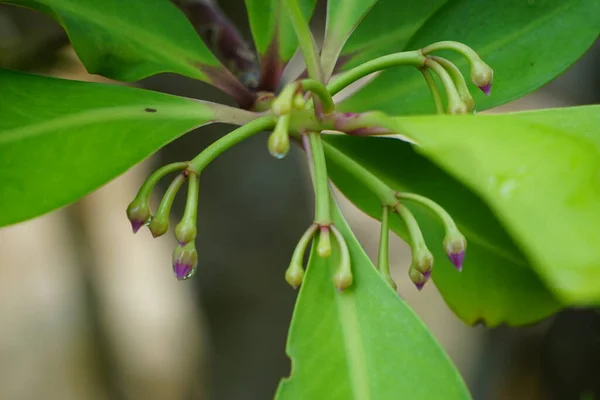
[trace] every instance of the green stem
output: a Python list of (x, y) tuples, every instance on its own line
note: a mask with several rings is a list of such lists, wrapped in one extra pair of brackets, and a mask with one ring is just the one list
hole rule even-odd
[(429, 57), (425, 62), (426, 67), (430, 68), (438, 75), (441, 80), (447, 95), (448, 109), (449, 113), (454, 114), (462, 114), (467, 112), (467, 106), (462, 100), (452, 79), (449, 74), (439, 63)]
[(421, 68), (420, 70), (429, 88), (434, 101), (436, 112), (438, 114), (444, 114), (444, 109), (443, 104), (439, 90), (433, 77), (430, 72), (427, 68)]
[(455, 64), (448, 60), (444, 58), (435, 56), (431, 56), (430, 58), (440, 64), (448, 73), (451, 77), (457, 90), (460, 97), (471, 111), (474, 107), (474, 101), (471, 95), (464, 77), (459, 69)]
[(314, 168), (315, 205), (315, 222), (321, 226), (326, 226), (331, 224), (331, 220), (329, 204), (329, 199), (330, 195), (329, 190), (329, 185), (322, 139), (320, 133), (316, 132), (310, 132), (308, 134), (311, 152)]
[(305, 79), (299, 82), (303, 89), (311, 92), (318, 97), (322, 104), (324, 113), (329, 114), (335, 110), (335, 105), (333, 99), (329, 93), (326, 87), (320, 82), (313, 79)]
[(319, 58), (316, 44), (308, 23), (305, 19), (299, 4), (297, 0), (284, 0), (294, 29), (298, 40), (301, 51), (304, 57), (309, 77), (323, 83), (323, 73)]
[(423, 196), (412, 193), (399, 192), (396, 196), (400, 199), (404, 199), (413, 201), (418, 203), (426, 207), (435, 214), (436, 214), (443, 224), (446, 231), (450, 232), (459, 231), (454, 221), (450, 215), (445, 209), (435, 202), (428, 198)]
[(198, 199), (199, 193), (199, 174), (195, 172), (188, 172), (188, 183), (187, 200), (182, 220), (188, 220), (194, 223), (196, 222), (197, 218)]
[(389, 220), (390, 208), (387, 206), (383, 206), (382, 209), (381, 225), (379, 249), (378, 256), (378, 262), (377, 266), (380, 273), (384, 279), (392, 288), (396, 289), (397, 287), (390, 274), (389, 253)]
[(328, 158), (332, 159), (336, 163), (344, 169), (357, 181), (361, 183), (373, 193), (379, 200), (382, 205), (392, 207), (397, 203), (395, 192), (376, 176), (349, 157), (334, 147), (325, 142), (324, 141), (323, 146)]
[(427, 46), (422, 49), (422, 53), (426, 55), (439, 50), (452, 50), (457, 52), (464, 56), (472, 66), (474, 62), (481, 61), (481, 59), (477, 53), (472, 49), (468, 46), (462, 43), (453, 41), (440, 41)]
[(140, 188), (136, 198), (143, 198), (148, 199), (152, 191), (157, 184), (159, 180), (170, 173), (185, 170), (188, 166), (188, 162), (178, 162), (163, 166), (150, 175)]
[(411, 241), (411, 250), (413, 253), (413, 257), (414, 259), (416, 254), (422, 249), (426, 249), (425, 239), (424, 238), (421, 230), (416, 219), (410, 210), (405, 206), (401, 204), (397, 204), (394, 209), (399, 214), (408, 230), (409, 237)]
[(421, 52), (418, 50), (416, 51), (402, 52), (384, 56), (368, 61), (344, 73), (330, 83), (327, 87), (329, 92), (332, 96), (356, 81), (372, 73), (392, 67), (404, 65), (419, 67), (424, 66), (425, 58)]
[(265, 116), (252, 121), (247, 124), (240, 127), (221, 138), (209, 146), (197, 156), (189, 162), (189, 169), (198, 174), (213, 160), (219, 155), (226, 150), (245, 139), (251, 136), (273, 127), (276, 123), (274, 116)]

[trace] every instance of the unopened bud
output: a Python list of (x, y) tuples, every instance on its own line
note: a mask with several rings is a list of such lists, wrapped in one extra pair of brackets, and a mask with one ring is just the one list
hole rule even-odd
[(127, 208), (127, 216), (130, 222), (132, 227), (133, 233), (137, 233), (140, 228), (147, 223), (147, 221), (151, 218), (151, 214), (149, 206), (147, 200), (143, 198), (136, 197), (129, 205)]
[(320, 231), (319, 239), (317, 248), (317, 252), (321, 258), (325, 258), (329, 256), (332, 250), (331, 245), (330, 234), (328, 226), (321, 226)]
[(433, 256), (429, 250), (425, 247), (421, 247), (413, 253), (413, 258), (411, 267), (413, 268), (422, 274), (427, 278), (431, 276), (434, 260)]
[(491, 87), (493, 79), (493, 70), (484, 62), (480, 60), (471, 63), (471, 79), (476, 86), (486, 95), (489, 96), (491, 91)]
[(290, 142), (288, 134), (289, 120), (289, 115), (285, 115), (281, 117), (280, 116), (275, 127), (268, 139), (268, 149), (271, 155), (277, 159), (281, 159), (285, 157), (288, 153), (290, 148)]
[(154, 216), (148, 225), (148, 227), (154, 238), (164, 235), (168, 231), (169, 225), (169, 218), (168, 214), (166, 215), (163, 214)]
[(449, 102), (448, 107), (448, 113), (452, 115), (463, 115), (469, 113), (469, 108), (460, 98), (456, 98)]
[(304, 98), (303, 94), (299, 93), (295, 95), (293, 101), (293, 107), (300, 110), (304, 109), (307, 103), (305, 98)]
[(301, 264), (296, 263), (292, 262), (286, 271), (285, 275), (285, 279), (287, 283), (291, 285), (296, 290), (302, 283), (304, 276), (304, 270)]
[(421, 291), (428, 280), (428, 278), (422, 274), (422, 273), (412, 267), (409, 270), (409, 276), (411, 280), (419, 291)]
[(177, 245), (173, 253), (173, 270), (175, 275), (178, 280), (185, 280), (191, 278), (195, 273), (197, 265), (198, 257), (194, 242), (193, 241), (184, 245)]
[(342, 268), (340, 267), (333, 277), (334, 286), (339, 290), (342, 291), (346, 289), (352, 285), (353, 281), (353, 275), (350, 269)]
[(467, 243), (465, 238), (460, 232), (456, 231), (446, 235), (443, 242), (443, 246), (446, 253), (451, 262), (455, 266), (458, 271), (462, 271), (463, 263), (465, 255)]
[(184, 244), (188, 243), (194, 240), (197, 234), (196, 222), (189, 219), (182, 219), (175, 229), (175, 234), (176, 238), (179, 243)]

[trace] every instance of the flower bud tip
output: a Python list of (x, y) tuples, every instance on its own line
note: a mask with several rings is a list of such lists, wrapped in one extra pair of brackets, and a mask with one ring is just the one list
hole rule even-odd
[(148, 225), (148, 227), (153, 237), (156, 238), (163, 235), (168, 231), (169, 225), (168, 218), (162, 218), (158, 216), (154, 216)]
[(415, 287), (416, 287), (418, 291), (421, 291), (423, 288), (425, 284), (426, 283), (415, 283)]
[(145, 224), (145, 222), (140, 220), (130, 220), (131, 226), (132, 226), (132, 230), (134, 234), (138, 232), (141, 227)]
[(147, 202), (140, 200), (136, 198), (129, 205), (126, 210), (127, 216), (131, 224), (134, 235), (144, 224), (151, 218), (151, 214)]
[(319, 242), (318, 240), (317, 252), (321, 258), (325, 258), (330, 256), (332, 250), (329, 229), (326, 225), (320, 228)]
[(489, 83), (478, 87), (486, 96), (490, 96), (491, 92), (491, 83)]

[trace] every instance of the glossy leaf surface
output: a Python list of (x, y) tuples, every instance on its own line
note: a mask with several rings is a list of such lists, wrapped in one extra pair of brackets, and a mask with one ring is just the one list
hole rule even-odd
[[(269, 51), (273, 52), (275, 57), (283, 63), (289, 60), (294, 54), (298, 46), (298, 42), (291, 22), (284, 9), (283, 0), (245, 0), (247, 10), (253, 37), (258, 53), (263, 58)], [(298, 0), (306, 19), (310, 20), (317, 0)]]
[[(336, 186), (357, 206), (367, 214), (377, 219), (381, 219), (381, 206), (378, 199), (359, 181), (344, 168), (344, 163), (355, 162), (396, 191), (415, 193), (431, 198), (445, 208), (452, 216), (467, 239), (468, 245), (463, 272), (459, 273), (449, 261), (442, 248), (444, 232), (438, 218), (428, 210), (409, 202), (405, 203), (414, 213), (422, 229), (427, 243), (435, 258), (433, 280), (450, 308), (463, 320), (469, 324), (481, 322), (489, 326), (505, 323), (515, 325), (531, 323), (547, 317), (559, 309), (560, 305), (532, 269), (487, 205), (471, 191), (423, 156), (416, 153), (410, 144), (393, 138), (365, 138), (342, 136), (329, 136), (327, 140), (326, 152), (328, 170)], [(391, 229), (406, 240), (407, 236), (404, 226), (396, 214), (390, 220)]]
[(79, 57), (89, 72), (122, 81), (135, 81), (151, 75), (163, 72), (171, 72), (211, 82), (211, 76), (225, 71), (216, 58), (204, 44), (182, 12), (168, 0), (127, 0), (2, 0), (2, 2), (29, 7), (44, 12), (61, 24), (66, 31)]
[(2, 207), (0, 226), (11, 224), (32, 218), (70, 203), (109, 181), (144, 159), (180, 135), (213, 119), (216, 114), (207, 103), (158, 93), (120, 86), (62, 80), (4, 70), (0, 70), (0, 85), (2, 92), (0, 99), (0, 183), (0, 203)]
[(395, 398), (426, 399), (466, 399), (470, 397), (464, 383), (444, 352), (425, 326), (408, 306), (382, 279), (334, 205), (332, 209), (335, 224), (343, 234), (349, 246), (354, 277), (354, 285), (340, 293), (331, 280), (337, 266), (339, 252), (336, 246), (331, 256), (323, 260), (313, 251), (295, 309), (287, 347), (288, 353), (292, 359), (292, 377), (283, 380), (277, 393), (276, 399), (391, 399)]
[(480, 196), (502, 223), (550, 289), (569, 304), (600, 303), (600, 230), (600, 182), (598, 178), (600, 171), (600, 105), (500, 115), (417, 117), (395, 118), (389, 127), (406, 134), (420, 144), (417, 149)]
[[(486, 97), (471, 84), (478, 111), (500, 105), (529, 93), (551, 80), (582, 56), (600, 34), (598, 19), (600, 4), (597, 0), (551, 0), (531, 2), (516, 0), (481, 2), (477, 0), (459, 0), (449, 2), (435, 13), (418, 31), (403, 48), (389, 48), (388, 53), (417, 49), (437, 41), (450, 40), (462, 42), (473, 48), (495, 71), (491, 97)], [(342, 104), (344, 110), (356, 111), (377, 109), (396, 115), (434, 113), (434, 106), (422, 75), (415, 68), (399, 67), (384, 72), (372, 82)], [(465, 59), (453, 53), (441, 52), (440, 54), (454, 61), (468, 79), (469, 71)]]

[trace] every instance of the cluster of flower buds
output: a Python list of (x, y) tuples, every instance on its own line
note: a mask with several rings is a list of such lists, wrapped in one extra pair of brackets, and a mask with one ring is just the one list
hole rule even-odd
[(334, 225), (324, 226), (320, 226), (314, 222), (305, 232), (299, 241), (293, 253), (291, 261), (285, 275), (285, 279), (293, 288), (297, 288), (301, 285), (305, 275), (303, 259), (309, 244), (316, 234), (320, 235), (316, 251), (321, 258), (325, 258), (331, 256), (330, 232), (332, 232), (339, 249), (339, 265), (333, 277), (334, 286), (341, 291), (351, 286), (353, 281), (353, 275), (351, 269), (351, 263), (349, 249), (342, 234)]
[(471, 71), (470, 73), (472, 82), (486, 95), (490, 95), (493, 78), (493, 71), (479, 56), (473, 49), (461, 43), (449, 41), (445, 41), (432, 44), (422, 49), (422, 52), (426, 57), (424, 65), (421, 69), (430, 88), (435, 97), (438, 96), (434, 81), (430, 77), (427, 70), (430, 69), (437, 74), (444, 87), (447, 97), (447, 112), (450, 114), (463, 114), (470, 113), (475, 111), (475, 103), (470, 93), (464, 77), (458, 67), (450, 61), (444, 58), (430, 55), (433, 52), (440, 50), (453, 50), (464, 56), (469, 63)]
[[(412, 201), (427, 208), (438, 217), (444, 226), (445, 236), (443, 243), (444, 250), (448, 258), (458, 271), (462, 270), (466, 247), (466, 239), (460, 232), (451, 216), (438, 204), (427, 198), (416, 194), (400, 192), (395, 194), (398, 202), (393, 209), (401, 218), (406, 226), (412, 255), (412, 259), (408, 275), (418, 290), (422, 289), (431, 276), (434, 262), (434, 258), (426, 243), (418, 223), (412, 212), (405, 206), (404, 201)], [(386, 282), (395, 289), (396, 285), (389, 273), (388, 248), (388, 216), (390, 211), (388, 206), (384, 206), (383, 210), (378, 269)]]
[[(127, 216), (132, 226), (134, 234), (145, 224), (155, 238), (163, 235), (168, 231), (170, 214), (175, 197), (184, 182), (188, 181), (187, 201), (183, 216), (175, 228), (175, 236), (178, 243), (173, 253), (173, 270), (177, 280), (184, 280), (193, 276), (196, 270), (198, 257), (195, 245), (195, 240), (197, 232), (196, 225), (199, 185), (199, 175), (188, 168), (188, 162), (168, 164), (154, 172), (142, 185), (133, 201), (129, 205), (127, 209)], [(167, 189), (155, 213), (151, 213), (149, 202), (151, 193), (160, 179), (173, 172), (179, 172)]]

